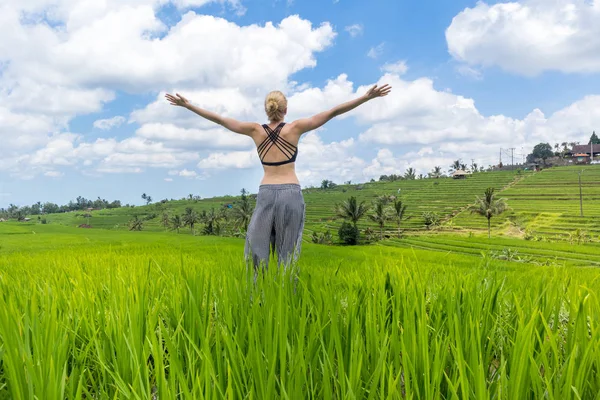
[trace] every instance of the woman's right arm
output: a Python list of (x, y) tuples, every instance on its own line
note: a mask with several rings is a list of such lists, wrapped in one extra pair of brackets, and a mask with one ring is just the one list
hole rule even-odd
[(360, 97), (337, 106), (327, 111), (315, 115), (309, 118), (300, 119), (295, 121), (290, 124), (293, 131), (300, 135), (309, 131), (319, 128), (333, 118), (352, 110), (362, 104), (377, 97), (383, 97), (390, 93), (392, 87), (386, 84), (380, 87), (374, 86), (364, 95)]

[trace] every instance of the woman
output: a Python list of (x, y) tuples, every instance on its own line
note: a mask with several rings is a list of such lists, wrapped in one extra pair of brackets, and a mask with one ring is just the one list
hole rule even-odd
[(296, 261), (300, 251), (305, 214), (305, 205), (299, 182), (295, 173), (295, 163), (298, 152), (297, 145), (302, 134), (317, 129), (333, 118), (349, 111), (370, 100), (390, 94), (391, 86), (385, 85), (379, 87), (375, 85), (363, 96), (308, 118), (301, 119), (285, 124), (284, 119), (287, 112), (287, 99), (280, 91), (274, 91), (268, 94), (265, 101), (265, 110), (270, 124), (262, 124), (247, 122), (241, 122), (231, 118), (224, 117), (192, 105), (187, 99), (180, 95), (173, 96), (169, 94), (165, 96), (172, 105), (184, 107), (197, 114), (234, 132), (248, 136), (253, 139), (264, 170), (264, 174), (257, 197), (257, 203), (250, 222), (246, 238), (245, 255), (247, 260), (251, 255), (255, 269), (261, 264), (268, 265), (270, 248), (277, 253), (278, 263), (288, 266), (292, 261)]

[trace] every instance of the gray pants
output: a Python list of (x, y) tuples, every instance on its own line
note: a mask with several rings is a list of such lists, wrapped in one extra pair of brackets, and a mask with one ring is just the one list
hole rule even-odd
[(255, 209), (251, 219), (246, 237), (245, 256), (247, 260), (251, 258), (256, 269), (262, 264), (266, 269), (269, 260), (270, 250), (277, 253), (278, 265), (282, 265), (286, 268), (293, 262), (297, 261), (301, 248), (302, 233), (304, 225), (305, 211), (305, 204), (299, 184), (269, 184), (267, 185), (260, 185)]

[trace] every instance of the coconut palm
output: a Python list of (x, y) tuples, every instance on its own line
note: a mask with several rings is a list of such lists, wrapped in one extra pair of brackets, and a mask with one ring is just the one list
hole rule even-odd
[(450, 171), (456, 171), (461, 169), (461, 160), (459, 159), (460, 160), (455, 160), (450, 167)]
[(476, 202), (469, 207), (469, 211), (486, 217), (488, 222), (488, 238), (491, 238), (491, 218), (504, 212), (508, 207), (505, 200), (501, 198), (499, 199), (494, 196), (495, 189), (491, 187), (485, 190), (485, 195), (482, 197), (477, 196)]
[(413, 168), (411, 167), (407, 169), (404, 175), (404, 178), (408, 180), (412, 180), (416, 179), (416, 170)]
[(401, 235), (401, 231), (400, 230), (402, 221), (409, 219), (410, 217), (405, 216), (406, 212), (407, 205), (400, 199), (396, 199), (393, 204), (393, 219), (395, 219), (398, 227), (398, 237), (402, 236)]
[(441, 166), (435, 166), (429, 174), (430, 177), (433, 178), (438, 178), (442, 176), (442, 170)]
[(194, 229), (194, 225), (200, 222), (201, 221), (200, 216), (197, 212), (190, 207), (187, 207), (183, 216), (183, 222), (184, 226), (189, 226), (192, 234), (193, 235), (195, 234)]
[(166, 231), (168, 230), (170, 223), (170, 215), (166, 212), (165, 211), (162, 215), (161, 222)]
[(380, 240), (384, 239), (383, 238), (383, 228), (385, 224), (391, 217), (389, 212), (389, 208), (386, 207), (386, 203), (380, 200), (375, 202), (373, 209), (374, 213), (368, 216), (372, 221), (377, 223), (379, 227), (380, 231)]
[(340, 217), (344, 219), (349, 219), (353, 224), (355, 228), (359, 220), (366, 215), (369, 210), (369, 206), (365, 204), (367, 202), (363, 201), (359, 204), (354, 196), (352, 196), (347, 200), (346, 200), (341, 203), (337, 204), (335, 208), (336, 214)]
[(238, 225), (243, 227), (244, 232), (247, 231), (248, 226), (252, 216), (253, 208), (246, 190), (242, 188), (240, 200), (236, 201), (233, 210), (232, 208), (232, 213), (235, 220)]
[(182, 220), (180, 215), (176, 215), (172, 217), (170, 221), (171, 229), (177, 231), (177, 233), (179, 233), (179, 229), (183, 226)]
[(201, 222), (205, 223), (204, 233), (208, 235), (217, 235), (220, 230), (220, 222), (223, 217), (221, 213), (215, 211), (214, 207), (207, 213), (205, 209), (200, 216)]

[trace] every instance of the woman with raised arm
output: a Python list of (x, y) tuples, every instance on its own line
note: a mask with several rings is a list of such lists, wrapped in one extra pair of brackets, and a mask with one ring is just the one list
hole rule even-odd
[(207, 119), (224, 127), (231, 131), (248, 136), (253, 139), (264, 170), (264, 176), (259, 187), (256, 206), (251, 219), (246, 236), (245, 255), (246, 259), (252, 258), (255, 269), (261, 264), (267, 267), (271, 248), (277, 253), (278, 263), (286, 267), (299, 256), (305, 215), (305, 205), (298, 179), (295, 173), (295, 163), (298, 153), (298, 143), (302, 134), (317, 129), (333, 118), (349, 111), (370, 100), (388, 95), (392, 86), (384, 85), (379, 87), (375, 84), (367, 93), (360, 97), (308, 118), (301, 119), (285, 124), (284, 119), (287, 112), (287, 98), (279, 91), (274, 91), (268, 94), (265, 100), (265, 110), (270, 123), (262, 125), (250, 122), (241, 122), (231, 118), (227, 118), (192, 105), (187, 99), (180, 95), (166, 94), (166, 98), (172, 105), (184, 107)]

